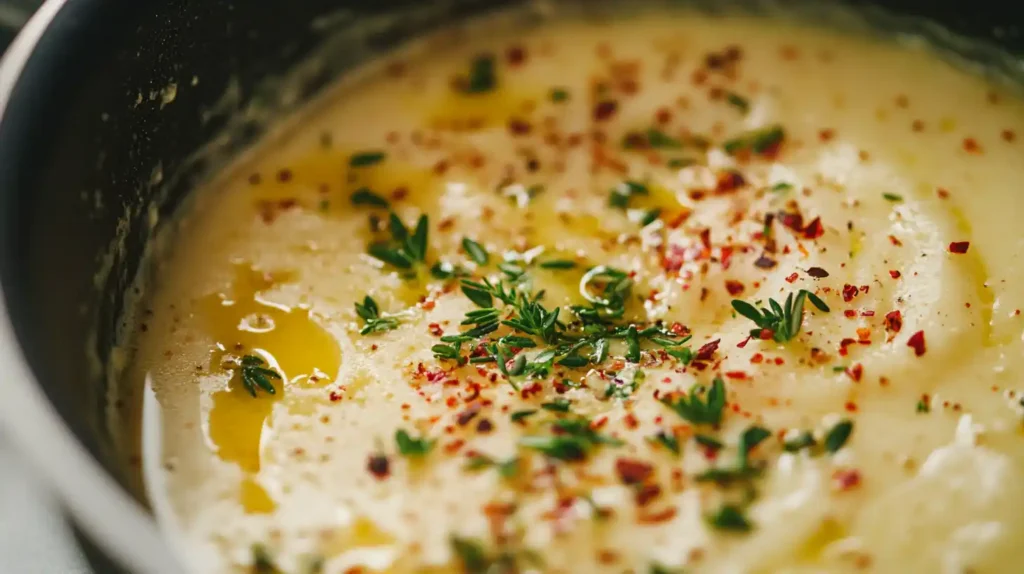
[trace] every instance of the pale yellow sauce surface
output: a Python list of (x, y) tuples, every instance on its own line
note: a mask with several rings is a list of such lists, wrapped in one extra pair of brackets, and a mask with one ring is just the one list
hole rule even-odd
[[(1016, 391), (1024, 391), (1023, 304), (1024, 104), (927, 53), (765, 20), (674, 16), (607, 23), (555, 23), (394, 58), (336, 93), (329, 105), (207, 191), (182, 223), (173, 250), (162, 265), (131, 343), (135, 358), (124, 385), (126, 432), (139, 432), (137, 406), (150, 391), (159, 403), (161, 439), (143, 446), (148, 485), (160, 518), (198, 572), (247, 572), (259, 544), (283, 572), (307, 572), (316, 558), (325, 572), (448, 572), (465, 568), (450, 543), (453, 535), (479, 546), (491, 559), (506, 552), (522, 570), (561, 572), (769, 572), (1015, 572), (1024, 557), (1024, 439)], [(639, 363), (630, 363), (623, 341), (613, 342), (606, 362), (516, 381), (519, 391), (490, 363), (460, 367), (430, 352), (475, 307), (453, 281), (432, 278), (428, 266), (442, 260), (497, 281), (502, 257), (522, 264), (544, 303), (571, 328), (582, 273), (595, 264), (631, 272), (634, 284), (619, 325), (677, 324), (692, 331), (691, 351), (719, 339), (718, 349), (686, 367), (644, 340)], [(366, 254), (371, 242), (388, 239), (387, 209), (349, 202), (362, 187), (382, 195), (410, 229), (422, 213), (430, 218), (427, 262), (412, 280)], [(825, 314), (807, 302), (800, 334), (788, 342), (746, 340), (754, 323), (732, 311), (731, 301), (783, 300), (802, 288), (817, 294), (831, 309)], [(583, 461), (553, 460), (522, 444), (523, 436), (551, 436), (551, 422), (581, 416), (619, 442), (591, 447)], [(693, 424), (657, 400), (719, 376), (728, 396), (720, 425)], [(734, 468), (740, 435), (754, 424), (772, 433), (747, 456), (763, 473), (737, 488), (697, 480), (709, 468)], [(809, 429), (819, 442), (844, 419), (854, 428), (839, 452), (785, 452), (784, 442)], [(482, 94), (460, 94), (457, 79), (485, 52), (495, 55), (497, 88)], [(722, 147), (737, 135), (776, 125), (786, 134), (775, 150), (730, 155)], [(364, 336), (353, 305), (368, 295), (400, 321), (397, 329)], [(260, 357), (276, 392), (247, 392), (236, 360), (245, 355)], [(726, 501), (737, 505), (751, 526), (748, 532), (723, 531), (708, 520)], [(400, 454), (393, 435), (400, 429), (437, 442), (421, 460)], [(465, 468), (473, 453), (520, 462), (515, 476)], [(609, 206), (610, 192), (628, 179), (648, 188), (624, 210)], [(654, 128), (673, 140), (644, 150), (622, 145), (628, 134)], [(478, 267), (460, 246), (466, 236), (485, 246), (491, 261)], [(371, 167), (350, 166), (352, 156), (374, 149), (386, 155)], [(715, 457), (693, 438), (697, 433), (725, 444)], [(577, 269), (552, 271), (539, 262), (574, 259)], [(388, 458), (386, 477), (367, 469), (374, 455)], [(607, 386), (632, 381), (637, 389), (606, 398)], [(539, 408), (556, 398), (569, 400), (569, 414)], [(779, 212), (802, 214), (800, 230), (784, 225)], [(678, 456), (654, 439), (660, 434), (678, 441)], [(629, 466), (644, 469), (638, 484), (626, 484)], [(522, 423), (509, 418), (522, 409), (540, 409)], [(646, 228), (639, 221), (652, 207), (662, 211)], [(907, 344), (923, 331), (923, 355)], [(774, 251), (763, 236), (769, 212)]]

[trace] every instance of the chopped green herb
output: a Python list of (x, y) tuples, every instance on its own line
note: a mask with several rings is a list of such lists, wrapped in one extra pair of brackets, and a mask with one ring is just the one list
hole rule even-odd
[(459, 85), (464, 93), (471, 94), (478, 94), (493, 91), (497, 86), (496, 62), (494, 56), (487, 54), (483, 54), (477, 56), (472, 60), (467, 78), (464, 84)]
[(776, 125), (746, 133), (727, 141), (722, 145), (727, 154), (733, 155), (748, 150), (756, 154), (760, 154), (766, 152), (782, 142), (785, 138), (785, 132), (781, 126)]
[(550, 260), (539, 263), (539, 267), (546, 269), (560, 270), (574, 269), (578, 264), (574, 261), (566, 259), (557, 259), (555, 260)]
[(462, 246), (472, 260), (478, 265), (486, 265), (489, 261), (489, 256), (486, 250), (477, 242), (467, 237), (462, 240)]
[(380, 242), (371, 244), (368, 250), (370, 255), (399, 269), (406, 270), (411, 269), (416, 263), (420, 263), (425, 260), (428, 243), (429, 225), (427, 215), (421, 215), (417, 222), (415, 230), (410, 234), (409, 230), (395, 213), (391, 213), (389, 217), (389, 228), (392, 238), (390, 242)]
[(664, 431), (659, 431), (653, 438), (654, 441), (663, 446), (672, 452), (677, 455), (681, 453), (679, 442), (675, 435)]
[(520, 422), (537, 413), (539, 411), (531, 409), (516, 411), (510, 414), (510, 420), (513, 422)]
[(714, 450), (718, 450), (722, 449), (724, 445), (716, 439), (710, 436), (698, 433), (694, 435), (694, 440), (699, 444), (707, 448)]
[(644, 212), (639, 222), (642, 227), (649, 225), (657, 220), (661, 213), (661, 208), (654, 208)]
[[(694, 424), (718, 425), (721, 421), (725, 405), (725, 388), (724, 381), (717, 377), (713, 381), (710, 389), (706, 393), (702, 386), (696, 385), (691, 389), (689, 395), (684, 395), (674, 398), (663, 397), (659, 400), (678, 414), (682, 418)], [(706, 398), (701, 397), (706, 394)]]
[(489, 468), (496, 468), (500, 476), (507, 479), (513, 478), (518, 474), (519, 468), (519, 460), (516, 456), (504, 461), (498, 462), (492, 458), (485, 455), (478, 454), (469, 458), (465, 466), (466, 470), (474, 471)]
[(648, 145), (653, 148), (678, 148), (682, 147), (682, 143), (677, 139), (671, 137), (658, 129), (650, 128), (646, 133)]
[(903, 197), (901, 195), (890, 193), (883, 193), (883, 198), (891, 202), (899, 202), (903, 201)]
[(571, 405), (571, 401), (562, 397), (558, 397), (552, 401), (543, 403), (540, 405), (542, 409), (554, 412), (563, 412), (561, 413), (569, 412)]
[(387, 199), (375, 193), (371, 190), (369, 188), (363, 187), (354, 192), (350, 198), (352, 205), (368, 205), (374, 207), (388, 208), (390, 204)]
[(241, 371), (240, 376), (244, 387), (250, 394), (251, 396), (256, 397), (258, 388), (272, 395), (277, 393), (271, 379), (281, 380), (281, 375), (274, 370), (263, 366), (267, 363), (260, 357), (255, 355), (245, 355), (240, 359)]
[(770, 189), (773, 192), (783, 192), (791, 190), (794, 188), (793, 184), (786, 182), (780, 182), (773, 185)]
[(382, 162), (386, 157), (386, 153), (382, 151), (367, 151), (354, 154), (350, 156), (349, 163), (350, 167), (366, 167), (375, 165)]
[(743, 113), (747, 113), (750, 108), (748, 100), (737, 94), (732, 92), (726, 93), (726, 102), (739, 110)]
[(923, 399), (919, 399), (916, 405), (916, 413), (930, 413), (930, 406), (928, 402)]
[(672, 158), (667, 161), (667, 167), (675, 169), (679, 169), (687, 167), (696, 163), (696, 161), (692, 159), (688, 158)]
[(804, 431), (794, 438), (785, 441), (783, 445), (784, 450), (788, 452), (797, 452), (803, 449), (816, 447), (817, 443), (810, 432)]
[(824, 440), (824, 448), (829, 453), (834, 453), (838, 451), (845, 445), (851, 434), (853, 429), (853, 423), (848, 420), (843, 420), (829, 430)]
[(649, 191), (648, 187), (638, 182), (630, 180), (625, 180), (610, 191), (609, 205), (616, 208), (625, 209), (629, 206), (632, 197), (638, 195), (648, 195)]
[(404, 456), (415, 457), (422, 457), (428, 454), (434, 447), (436, 441), (424, 438), (415, 438), (410, 435), (403, 429), (398, 429), (395, 434), (395, 440), (399, 453)]
[(468, 272), (464, 269), (449, 262), (440, 261), (431, 266), (431, 275), (437, 279), (444, 280), (460, 277), (468, 276)]
[(810, 301), (815, 307), (824, 312), (829, 312), (829, 307), (818, 297), (809, 291), (802, 289), (795, 296), (791, 293), (787, 298), (783, 306), (773, 299), (769, 299), (769, 308), (763, 308), (759, 311), (755, 306), (740, 300), (733, 300), (732, 305), (736, 312), (754, 322), (758, 328), (751, 330), (750, 334), (755, 339), (760, 338), (763, 330), (769, 330), (776, 342), (785, 342), (791, 340), (799, 334), (803, 319), (803, 309), (805, 299)]
[(756, 425), (750, 427), (744, 431), (740, 438), (738, 447), (739, 453), (739, 468), (748, 468), (748, 458), (749, 452), (766, 439), (771, 436), (771, 432), (764, 428)]
[(520, 438), (519, 442), (520, 446), (538, 451), (551, 458), (566, 461), (576, 461), (583, 460), (592, 449), (600, 445), (619, 446), (623, 444), (621, 440), (602, 435), (590, 428), (590, 421), (584, 417), (558, 419), (552, 423), (553, 436), (525, 436)]
[(269, 552), (265, 546), (261, 544), (255, 544), (251, 546), (252, 564), (252, 574), (274, 574), (277, 570), (271, 557)]
[(550, 100), (555, 103), (559, 103), (564, 102), (568, 100), (570, 96), (569, 92), (563, 88), (552, 88), (550, 92)]
[(716, 511), (707, 517), (709, 524), (716, 529), (737, 532), (749, 532), (752, 528), (752, 523), (744, 516), (743, 509), (736, 505), (730, 504), (724, 504)]
[(836, 366), (832, 367), (833, 372), (840, 373), (845, 372), (847, 368), (845, 365), (840, 365)]
[(365, 335), (393, 330), (399, 326), (400, 322), (396, 317), (387, 314), (381, 315), (379, 308), (374, 299), (367, 295), (364, 299), (362, 303), (355, 303), (356, 314), (366, 322), (359, 334)]
[(454, 553), (462, 564), (463, 570), (468, 574), (485, 574), (490, 571), (491, 561), (488, 557), (481, 544), (474, 540), (452, 536), (450, 542)]
[[(581, 315), (585, 322), (589, 319), (600, 321), (605, 319), (621, 317), (624, 313), (625, 303), (631, 292), (633, 286), (633, 282), (628, 273), (608, 266), (600, 265), (591, 269), (581, 277), (579, 289), (580, 293), (585, 300), (592, 304), (590, 311), (591, 315)], [(575, 309), (580, 314), (580, 307)]]
[(648, 574), (685, 574), (685, 571), (681, 568), (669, 568), (657, 563), (652, 563), (648, 570)]

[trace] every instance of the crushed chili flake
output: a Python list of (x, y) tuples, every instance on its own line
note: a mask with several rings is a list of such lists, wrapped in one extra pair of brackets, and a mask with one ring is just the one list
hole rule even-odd
[(789, 283), (794, 283), (799, 277), (799, 275), (795, 272), (793, 273), (784, 279)]
[(810, 276), (814, 278), (825, 278), (829, 276), (829, 273), (824, 269), (820, 267), (811, 267), (806, 270), (806, 273)]
[(844, 372), (855, 382), (860, 382), (862, 378), (863, 374), (863, 367), (859, 362), (851, 367)]
[(923, 331), (918, 331), (909, 337), (907, 345), (915, 350), (915, 356), (921, 356), (925, 354), (926, 348), (925, 335)]
[(856, 286), (849, 284), (844, 284), (842, 291), (842, 295), (844, 302), (851, 302), (860, 292)]
[(778, 265), (776, 261), (770, 258), (765, 255), (761, 255), (754, 263), (755, 266), (761, 269), (771, 269)]
[(711, 359), (717, 350), (720, 343), (720, 339), (716, 339), (711, 341), (700, 347), (695, 356), (694, 355), (694, 360), (702, 361), (706, 361)]
[(742, 282), (735, 280), (725, 280), (725, 287), (728, 293), (733, 296), (736, 296), (740, 294), (744, 291), (744, 285)]
[(824, 234), (824, 229), (819, 216), (817, 217), (804, 228), (803, 233), (804, 238), (809, 239), (816, 239), (820, 237)]
[(378, 479), (383, 479), (387, 477), (390, 469), (389, 460), (385, 455), (379, 454), (369, 456), (366, 469)]
[(531, 124), (525, 120), (518, 118), (510, 118), (507, 125), (510, 133), (514, 135), (522, 135), (529, 134), (532, 129)]
[(832, 483), (834, 489), (841, 492), (849, 490), (858, 486), (861, 482), (861, 476), (859, 471), (855, 469), (839, 469), (834, 472), (832, 476)]
[(1013, 130), (1005, 129), (1001, 131), (1001, 136), (1004, 141), (1008, 143), (1014, 142), (1016, 138), (1016, 134)]
[(635, 495), (635, 501), (638, 506), (643, 507), (660, 496), (662, 489), (658, 484), (648, 483), (637, 487)]
[(626, 458), (617, 458), (615, 465), (617, 474), (622, 482), (628, 485), (639, 484), (645, 482), (653, 475), (654, 469), (652, 465), (639, 460)]
[(968, 252), (969, 246), (969, 241), (964, 241), (962, 242), (951, 242), (949, 245), (949, 252), (956, 254), (964, 254)]
[(596, 121), (602, 121), (610, 119), (616, 112), (618, 108), (618, 102), (611, 100), (603, 100), (605, 101), (598, 102), (595, 107), (593, 112), (593, 116)]
[(509, 65), (514, 66), (522, 64), (526, 58), (526, 50), (521, 46), (511, 46), (506, 51), (506, 59)]
[(978, 154), (982, 153), (982, 149), (980, 145), (975, 138), (969, 137), (963, 139), (963, 147), (964, 151), (974, 154)]
[(901, 276), (901, 272), (897, 270), (890, 270), (889, 273), (892, 279), (899, 279)]
[(903, 323), (902, 318), (901, 311), (895, 310), (885, 314), (884, 325), (886, 330), (895, 333), (900, 332)]

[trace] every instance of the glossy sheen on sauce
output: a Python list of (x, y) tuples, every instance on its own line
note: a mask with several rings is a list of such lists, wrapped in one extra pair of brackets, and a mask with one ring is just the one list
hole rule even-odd
[[(144, 378), (161, 406), (162, 440), (143, 449), (164, 489), (150, 492), (198, 571), (248, 571), (256, 544), (285, 572), (326, 571), (473, 571), (451, 545), (453, 535), (493, 559), (503, 553), (521, 569), (557, 572), (1012, 572), (1024, 557), (1024, 437), (1021, 432), (1024, 272), (1019, 214), (1024, 213), (1024, 104), (925, 52), (770, 21), (679, 16), (605, 23), (554, 23), (508, 35), (432, 46), (429, 55), (397, 55), (338, 91), (331, 103), (203, 193), (162, 266), (136, 335), (125, 405), (137, 404)], [(636, 364), (618, 339), (605, 362), (510, 384), (493, 362), (458, 367), (430, 352), (475, 307), (452, 280), (434, 279), (425, 267), (442, 260), (498, 281), (502, 257), (527, 268), (534, 292), (568, 324), (585, 269), (603, 264), (629, 272), (634, 284), (620, 325), (660, 323), (676, 333), (692, 332), (688, 367), (647, 340)], [(428, 263), (412, 279), (366, 254), (370, 243), (387, 238), (387, 209), (350, 202), (361, 188), (383, 195), (407, 226), (429, 215)], [(830, 312), (806, 304), (800, 333), (787, 343), (749, 336), (755, 324), (735, 312), (731, 301), (780, 301), (804, 288), (822, 299)], [(523, 436), (549, 436), (552, 421), (583, 416), (600, 434), (622, 442), (594, 447), (581, 462), (547, 458), (520, 443)], [(693, 424), (658, 400), (722, 379), (728, 400), (720, 425)], [(744, 432), (756, 426), (771, 434), (746, 455), (763, 472), (738, 486), (698, 480), (710, 468), (731, 468)], [(401, 324), (394, 330), (364, 336), (353, 306), (368, 294)], [(254, 355), (278, 374), (272, 394), (245, 390), (236, 360)], [(464, 94), (471, 62), (482, 54), (494, 55), (496, 88)], [(400, 455), (393, 437), (398, 429), (437, 441), (422, 460)], [(751, 152), (725, 145), (738, 136), (777, 125), (784, 134)], [(501, 462), (518, 456), (519, 470), (505, 479), (496, 468), (467, 470), (467, 461), (481, 453)], [(710, 520), (727, 503), (735, 504), (751, 529), (725, 531)], [(611, 191), (628, 180), (644, 185), (625, 210), (609, 205)], [(845, 420), (853, 424), (848, 440), (834, 453), (822, 449), (827, 434)], [(490, 261), (477, 266), (461, 246), (466, 236), (486, 247)], [(820, 446), (786, 452), (802, 430), (811, 431)], [(355, 167), (351, 159), (371, 150), (385, 152), (381, 162)], [(575, 270), (541, 268), (551, 259), (573, 259)], [(568, 399), (568, 414), (539, 407)], [(525, 408), (539, 412), (516, 423), (510, 415)]]

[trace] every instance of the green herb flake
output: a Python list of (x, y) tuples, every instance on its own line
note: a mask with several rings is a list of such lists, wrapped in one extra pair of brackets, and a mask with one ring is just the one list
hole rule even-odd
[(680, 454), (681, 451), (678, 439), (675, 435), (665, 431), (660, 431), (651, 439), (656, 443), (661, 445), (676, 455)]
[(262, 390), (272, 395), (276, 393), (276, 389), (270, 379), (281, 380), (281, 375), (274, 370), (263, 366), (267, 363), (260, 357), (255, 355), (246, 355), (241, 358), (240, 363), (241, 371), (240, 376), (244, 387), (252, 397), (257, 397), (257, 390)]
[(549, 95), (550, 99), (553, 103), (560, 103), (568, 101), (570, 97), (570, 93), (566, 89), (562, 88), (552, 88)]
[(354, 192), (350, 199), (353, 206), (365, 205), (373, 207), (388, 208), (390, 204), (387, 199), (377, 194), (368, 188), (364, 187)]
[(763, 307), (759, 310), (753, 305), (741, 300), (732, 300), (732, 306), (737, 313), (753, 321), (758, 328), (751, 330), (750, 335), (756, 339), (760, 338), (762, 330), (768, 329), (776, 342), (785, 342), (794, 338), (799, 334), (803, 319), (803, 311), (805, 299), (809, 301), (819, 310), (823, 312), (830, 312), (829, 307), (816, 295), (802, 288), (795, 296), (791, 293), (782, 305), (773, 299), (768, 299), (769, 307)]
[(892, 202), (902, 202), (904, 198), (900, 195), (891, 193), (883, 193), (882, 195), (885, 200)]
[(723, 147), (724, 151), (731, 155), (735, 155), (744, 151), (749, 151), (756, 154), (765, 153), (779, 144), (785, 139), (785, 132), (781, 126), (776, 125), (745, 133), (724, 142)]
[(479, 94), (493, 91), (497, 88), (498, 82), (496, 70), (496, 62), (493, 55), (486, 54), (482, 54), (475, 57), (471, 62), (468, 74), (464, 82), (458, 84), (462, 92), (469, 94)]
[(428, 246), (429, 223), (426, 215), (421, 215), (412, 234), (402, 221), (395, 213), (390, 213), (389, 218), (389, 229), (392, 239), (388, 242), (378, 242), (370, 245), (368, 252), (371, 256), (383, 262), (391, 265), (401, 270), (408, 270), (418, 263), (424, 262)]
[(469, 574), (484, 574), (488, 572), (491, 566), (491, 561), (480, 543), (471, 539), (452, 536), (450, 542), (453, 552), (461, 563), (464, 571)]
[(267, 548), (262, 544), (252, 544), (251, 551), (252, 574), (274, 574), (277, 570)]
[(395, 440), (399, 453), (404, 456), (411, 457), (425, 457), (435, 446), (436, 440), (421, 438), (415, 438), (403, 429), (398, 429), (395, 434)]
[(364, 320), (364, 326), (360, 331), (360, 335), (365, 335), (393, 330), (399, 326), (400, 322), (396, 317), (385, 314), (381, 315), (378, 305), (372, 297), (366, 295), (362, 303), (355, 303), (355, 309), (358, 316)]
[(662, 131), (657, 129), (652, 128), (647, 130), (646, 135), (647, 142), (650, 147), (658, 149), (676, 149), (682, 147), (682, 142), (669, 136)]
[(469, 256), (476, 264), (481, 266), (486, 265), (489, 261), (489, 254), (481, 244), (467, 237), (462, 240), (462, 245), (464, 249)]
[(726, 393), (723, 379), (716, 377), (713, 381), (711, 388), (705, 392), (702, 386), (696, 385), (692, 388), (689, 394), (673, 398), (663, 397), (659, 400), (674, 411), (682, 418), (694, 424), (718, 425), (721, 421), (725, 405), (725, 397)]
[(694, 435), (694, 440), (700, 445), (715, 451), (722, 449), (724, 445), (716, 439), (708, 435), (698, 433)]
[(569, 412), (571, 405), (571, 400), (559, 397), (552, 401), (543, 403), (540, 405), (542, 409), (553, 412), (559, 412), (564, 413)]
[(715, 529), (736, 532), (749, 532), (753, 527), (752, 523), (748, 520), (739, 506), (731, 504), (724, 504), (715, 512), (707, 516), (708, 523)]
[(382, 162), (386, 159), (386, 153), (382, 151), (365, 151), (351, 155), (349, 161), (350, 167), (357, 168), (373, 166)]
[(835, 453), (841, 449), (846, 443), (852, 433), (853, 427), (853, 423), (848, 420), (843, 420), (831, 428), (828, 432), (824, 440), (824, 448), (829, 453)]
[(924, 399), (919, 399), (916, 404), (916, 413), (930, 413), (930, 406), (928, 402)]
[(736, 108), (743, 113), (747, 113), (750, 108), (749, 101), (745, 98), (733, 92), (726, 93), (726, 102)]
[(797, 452), (804, 449), (809, 449), (814, 447), (818, 444), (810, 432), (805, 431), (800, 433), (797, 437), (787, 440), (783, 443), (783, 447), (786, 452)]
[(627, 179), (611, 190), (609, 198), (609, 205), (614, 208), (623, 209), (628, 208), (632, 197), (638, 195), (648, 195), (649, 191), (648, 187), (641, 183)]
[(540, 268), (554, 270), (567, 270), (576, 268), (577, 264), (575, 261), (566, 259), (556, 259), (540, 262), (539, 265)]
[(532, 409), (528, 409), (524, 410), (516, 411), (510, 414), (510, 420), (513, 422), (523, 422), (528, 418), (536, 414), (539, 411)]

